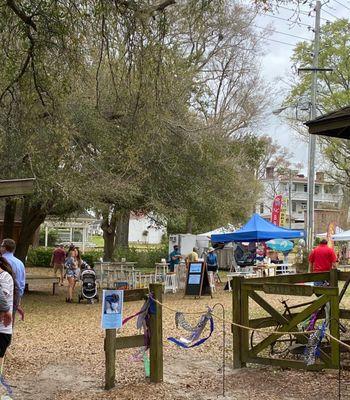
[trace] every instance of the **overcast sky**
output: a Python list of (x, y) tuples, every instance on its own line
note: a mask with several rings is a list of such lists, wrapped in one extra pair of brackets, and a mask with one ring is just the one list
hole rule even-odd
[[(273, 32), (269, 37), (264, 48), (266, 54), (263, 58), (261, 67), (263, 76), (270, 85), (277, 89), (280, 95), (275, 97), (274, 102), (265, 125), (260, 133), (268, 134), (277, 140), (278, 143), (288, 148), (294, 155), (294, 161), (303, 163), (305, 168), (307, 165), (307, 147), (281, 118), (273, 115), (272, 111), (279, 108), (282, 102), (287, 85), (288, 78), (292, 73), (290, 58), (295, 44), (303, 40), (296, 37), (287, 35), (293, 35), (312, 40), (314, 35), (312, 30), (315, 22), (315, 13), (308, 14), (312, 8), (310, 2), (302, 6), (302, 11), (299, 15), (300, 24), (295, 23), (296, 17), (291, 5), (279, 8), (278, 12), (270, 13), (259, 15), (254, 23), (258, 32), (261, 27), (272, 27)], [(332, 22), (339, 18), (350, 18), (350, 0), (330, 0), (328, 4), (323, 5), (321, 11), (321, 26), (329, 21)], [(311, 2), (314, 6), (315, 1)]]

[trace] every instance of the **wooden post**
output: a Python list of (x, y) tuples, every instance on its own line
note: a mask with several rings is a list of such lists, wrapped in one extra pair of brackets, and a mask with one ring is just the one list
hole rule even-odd
[(330, 286), (333, 287), (338, 287), (338, 273), (337, 269), (333, 269), (331, 270), (330, 271)]
[[(330, 296), (330, 334), (339, 340), (339, 320), (340, 316), (339, 309), (339, 296), (337, 292), (337, 295)], [(331, 360), (332, 368), (339, 368), (340, 358), (340, 348), (339, 343), (334, 340), (331, 340)], [(330, 272), (330, 286), (338, 288), (338, 273), (337, 269), (332, 269)]]
[[(233, 277), (231, 282), (232, 294), (232, 320), (234, 323), (241, 324), (241, 283), (244, 278), (239, 276)], [(233, 344), (233, 368), (241, 368), (245, 366), (242, 362), (241, 353), (241, 328), (240, 328), (232, 324)]]
[(116, 329), (107, 329), (105, 335), (104, 349), (105, 351), (105, 389), (108, 390), (115, 386), (115, 373), (116, 351)]
[[(156, 383), (163, 382), (163, 349), (162, 326), (162, 306), (155, 302), (155, 313), (151, 315), (150, 328), (151, 333), (150, 346), (150, 381)], [(150, 291), (153, 295), (155, 300), (157, 300), (162, 303), (162, 284), (150, 284)]]

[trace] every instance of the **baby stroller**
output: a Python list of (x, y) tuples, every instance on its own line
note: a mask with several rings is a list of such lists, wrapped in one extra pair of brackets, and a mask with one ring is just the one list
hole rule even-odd
[(78, 302), (80, 303), (81, 301), (86, 299), (89, 304), (91, 304), (94, 302), (94, 298), (98, 303), (99, 299), (98, 292), (97, 293), (96, 275), (95, 271), (84, 261), (81, 266), (81, 273), (80, 278), (82, 282), (81, 291), (78, 296)]

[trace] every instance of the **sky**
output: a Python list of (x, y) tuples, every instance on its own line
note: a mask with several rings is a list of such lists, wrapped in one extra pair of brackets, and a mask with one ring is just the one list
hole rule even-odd
[[(267, 115), (265, 125), (259, 133), (271, 135), (279, 144), (288, 148), (293, 154), (293, 162), (303, 163), (305, 173), (307, 166), (307, 146), (289, 126), (283, 122), (283, 113), (278, 116), (273, 115), (272, 111), (281, 107), (287, 87), (288, 77), (295, 73), (292, 70), (292, 64), (290, 60), (295, 44), (304, 40), (300, 38), (312, 40), (314, 36), (313, 29), (315, 21), (315, 12), (308, 15), (315, 5), (315, 1), (305, 3), (300, 9), (299, 23), (295, 22), (297, 18), (292, 5), (288, 5), (281, 7), (273, 13), (259, 14), (254, 23), (257, 31), (264, 32), (260, 28), (268, 27), (272, 29), (272, 33), (264, 45), (264, 50), (265, 54), (262, 59), (261, 66), (262, 75), (266, 82), (274, 88), (279, 94), (275, 96), (271, 110)], [(339, 18), (350, 18), (350, 0), (330, 0), (327, 4), (323, 4), (321, 10), (321, 26), (329, 21), (332, 22)]]

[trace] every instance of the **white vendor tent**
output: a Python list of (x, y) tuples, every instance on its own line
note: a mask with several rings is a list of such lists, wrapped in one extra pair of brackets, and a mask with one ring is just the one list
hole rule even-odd
[(350, 230), (348, 230), (336, 234), (332, 236), (332, 239), (335, 241), (350, 241)]

